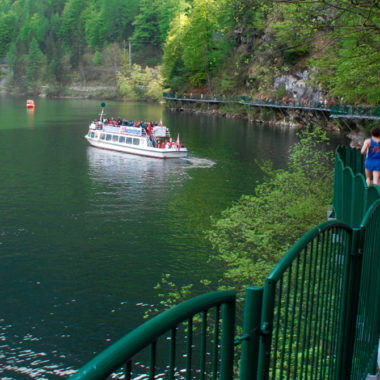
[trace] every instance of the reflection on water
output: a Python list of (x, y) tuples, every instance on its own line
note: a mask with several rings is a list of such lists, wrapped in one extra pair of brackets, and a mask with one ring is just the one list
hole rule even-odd
[[(136, 216), (148, 213), (147, 208), (154, 209), (160, 209), (164, 212), (160, 204), (166, 201), (170, 194), (184, 185), (192, 177), (189, 169), (210, 168), (216, 164), (211, 160), (193, 157), (163, 160), (100, 149), (88, 146), (87, 153), (89, 168), (89, 175), (92, 181), (98, 184), (97, 195), (93, 200), (97, 203), (94, 207), (99, 209), (101, 199), (107, 198), (108, 207), (114, 206), (115, 210), (121, 207), (133, 209)], [(91, 211), (92, 214), (97, 211)]]
[(186, 169), (201, 168), (210, 168), (215, 165), (214, 161), (208, 159), (193, 157), (173, 159), (159, 159), (111, 151), (92, 147), (88, 147), (87, 152), (91, 177), (96, 180), (105, 181), (124, 181), (124, 180), (143, 185), (144, 181), (165, 182), (170, 178), (180, 178), (186, 173)]
[[(64, 356), (59, 357), (58, 351), (47, 352), (39, 351), (35, 351), (31, 348), (34, 342), (37, 342), (41, 339), (29, 333), (19, 338), (18, 345), (13, 347), (8, 344), (7, 335), (13, 335), (18, 333), (11, 324), (3, 326), (4, 320), (0, 319), (1, 332), (0, 335), (0, 347), (1, 351), (0, 358), (2, 362), (0, 369), (0, 373), (1, 379), (6, 380), (36, 379), (43, 380), (47, 380), (55, 378), (66, 378), (73, 374), (77, 370), (70, 368), (65, 368), (63, 362), (65, 358)], [(55, 360), (52, 360), (52, 356), (56, 356)], [(6, 373), (7, 376), (1, 375)], [(24, 349), (24, 345), (28, 347)]]
[(186, 163), (183, 159), (173, 159), (167, 160), (145, 157), (95, 148), (93, 147), (88, 147), (87, 154), (90, 170), (90, 177), (97, 181), (127, 182), (137, 187), (141, 188), (152, 183), (167, 182), (170, 177), (177, 178), (185, 173)]

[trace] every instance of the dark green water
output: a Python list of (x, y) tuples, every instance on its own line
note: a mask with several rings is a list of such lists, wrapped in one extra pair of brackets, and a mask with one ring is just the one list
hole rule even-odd
[(169, 112), (161, 105), (113, 103), (107, 104), (106, 111), (109, 116), (154, 120), (163, 119), (176, 139), (177, 132), (191, 153), (188, 159), (166, 161), (123, 155), (90, 147), (84, 138), (89, 122), (99, 114), (99, 101), (79, 100), (37, 100), (35, 112), (29, 114), (25, 108), (25, 98), (10, 98), (3, 96), (0, 100), (0, 289), (0, 379), (47, 379), (64, 378), (118, 338), (142, 322), (142, 317), (148, 306), (158, 302), (153, 286), (160, 280), (162, 273), (169, 273), (180, 283), (196, 282), (201, 278), (218, 275), (207, 259), (210, 248), (202, 233), (210, 224), (210, 216), (216, 216), (242, 194), (250, 193), (262, 174), (254, 162), (256, 158), (273, 160), (275, 167), (286, 167), (289, 146), (296, 140), (295, 131), (250, 125), (242, 121)]

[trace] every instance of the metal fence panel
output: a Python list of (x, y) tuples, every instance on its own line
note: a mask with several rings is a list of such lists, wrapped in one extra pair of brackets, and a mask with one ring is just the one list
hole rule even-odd
[(263, 308), (261, 325), (263, 335), (260, 348), (258, 379), (325, 379), (340, 378), (342, 369), (341, 363), (343, 353), (340, 344), (346, 329), (344, 325), (347, 309), (347, 294), (351, 257), (351, 242), (352, 230), (345, 224), (334, 222), (326, 222), (310, 231), (293, 246), (268, 277), (264, 285)]
[(380, 331), (380, 237), (380, 200), (377, 200), (368, 211), (362, 223), (363, 255), (362, 272), (359, 296), (359, 301), (355, 331), (355, 340), (352, 364), (351, 378), (356, 380), (365, 379), (368, 373), (374, 373), (376, 369), (376, 361), (378, 342)]

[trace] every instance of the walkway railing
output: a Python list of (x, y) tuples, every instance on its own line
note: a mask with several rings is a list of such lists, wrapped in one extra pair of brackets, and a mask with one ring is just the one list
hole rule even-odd
[[(119, 340), (97, 356), (78, 371), (70, 379), (84, 379), (88, 380), (103, 379), (113, 373), (118, 371), (120, 376), (120, 368), (124, 366), (124, 378), (129, 379), (141, 373), (147, 373), (150, 379), (155, 379), (156, 374), (160, 374), (167, 379), (175, 379), (184, 376), (189, 380), (196, 372), (198, 379), (232, 379), (233, 363), (233, 346), (235, 322), (235, 291), (221, 291), (203, 295), (189, 300), (149, 320)], [(133, 357), (147, 347), (149, 348), (149, 360), (146, 368), (133, 368)], [(199, 332), (196, 343), (194, 327), (196, 318), (199, 313), (200, 321)], [(197, 364), (193, 358), (194, 346), (198, 342)], [(162, 357), (161, 352), (168, 353), (166, 364)], [(185, 322), (185, 327), (181, 324)]]
[[(240, 380), (293, 379), (365, 379), (368, 373), (376, 372), (376, 360), (380, 330), (380, 191), (376, 185), (367, 189), (362, 172), (362, 160), (357, 151), (347, 148), (337, 148), (334, 202), (334, 212), (338, 220), (322, 223), (305, 234), (280, 261), (265, 280), (264, 288), (250, 286), (246, 292), (243, 321), (243, 335), (233, 340), (235, 325), (235, 293), (230, 291), (207, 294), (187, 301), (155, 317), (131, 332), (88, 363), (70, 379), (103, 379), (126, 363), (125, 379), (143, 373), (151, 379), (157, 378), (216, 379), (231, 380), (240, 374)], [(149, 347), (150, 357), (145, 369), (132, 370), (136, 355), (145, 347)], [(241, 344), (240, 368), (234, 368), (234, 347)], [(168, 365), (161, 357), (157, 356), (157, 352), (168, 352)], [(194, 321), (200, 312), (200, 327), (194, 328)], [(177, 359), (176, 353), (185, 356), (185, 360)], [(215, 308), (214, 316), (209, 312), (209, 308)], [(207, 360), (207, 352), (212, 353), (211, 360)], [(163, 346), (158, 340), (161, 335), (164, 340)], [(185, 320), (185, 330), (179, 331)], [(178, 346), (184, 347), (183, 352)]]
[(380, 199), (377, 199), (369, 209), (363, 220), (361, 228), (362, 252), (363, 256), (359, 297), (359, 303), (357, 313), (351, 377), (351, 379), (365, 379), (367, 373), (376, 373), (376, 361), (378, 350), (378, 346), (380, 335), (380, 237)]
[(206, 103), (212, 103), (216, 104), (223, 103), (227, 104), (232, 103), (240, 104), (250, 106), (285, 109), (296, 109), (312, 111), (324, 112), (328, 113), (331, 118), (346, 118), (367, 119), (380, 120), (380, 107), (368, 106), (355, 106), (343, 104), (338, 104), (334, 102), (316, 102), (305, 99), (301, 99), (285, 98), (281, 101), (274, 99), (260, 99), (248, 96), (233, 96), (227, 97), (223, 95), (183, 94), (163, 92), (163, 99), (183, 102)]
[(346, 319), (349, 308), (349, 296), (352, 286), (349, 275), (354, 261), (351, 247), (352, 231), (348, 226), (338, 222), (327, 222), (316, 227), (303, 236), (289, 251), (266, 279), (264, 287), (263, 306), (261, 326), (264, 327), (260, 349), (258, 374), (257, 379), (344, 379), (347, 372), (344, 363), (346, 345), (342, 343), (346, 340), (353, 342), (353, 336), (346, 335), (349, 330)]
[(333, 203), (335, 218), (344, 222), (355, 228), (360, 227), (362, 221), (367, 211), (376, 200), (380, 198), (380, 187), (372, 185), (368, 188), (364, 176), (364, 159), (359, 150), (341, 146), (336, 149), (335, 169), (334, 198)]

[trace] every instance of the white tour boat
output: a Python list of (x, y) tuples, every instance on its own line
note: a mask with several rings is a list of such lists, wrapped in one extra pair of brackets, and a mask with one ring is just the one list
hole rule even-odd
[(84, 136), (92, 146), (100, 148), (138, 155), (164, 159), (169, 158), (182, 158), (187, 156), (187, 148), (181, 145), (178, 134), (177, 140), (173, 141), (167, 128), (160, 123), (160, 125), (147, 124), (109, 119), (104, 118), (104, 113), (102, 108), (100, 120), (91, 122), (88, 133)]

